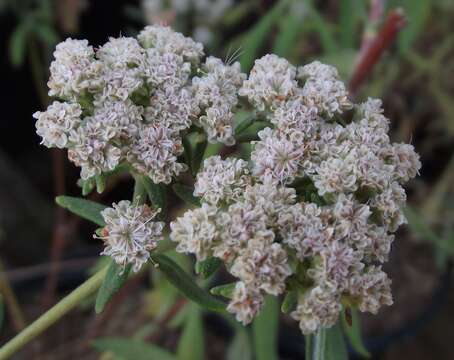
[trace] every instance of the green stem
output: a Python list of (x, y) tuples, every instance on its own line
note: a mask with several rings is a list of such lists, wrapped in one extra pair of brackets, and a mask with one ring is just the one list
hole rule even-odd
[(325, 360), (326, 338), (326, 330), (322, 328), (320, 328), (317, 332), (317, 333), (312, 336), (312, 356), (311, 360)]
[(146, 188), (138, 175), (134, 175), (134, 187), (133, 200), (132, 198), (133, 203), (137, 204), (138, 205), (144, 204), (146, 202), (147, 194)]
[(20, 333), (4, 345), (0, 350), (0, 360), (4, 360), (9, 358), (15, 353), (29, 342), (42, 333), (67, 313), (77, 306), (80, 302), (96, 291), (100, 286), (103, 281), (107, 271), (107, 267), (106, 267), (94, 275), (73, 291), (31, 324)]
[(25, 317), (10, 283), (5, 273), (5, 270), (2, 262), (0, 259), (0, 294), (3, 295), (4, 300), (11, 317), (14, 326), (17, 333), (27, 326), (26, 325)]

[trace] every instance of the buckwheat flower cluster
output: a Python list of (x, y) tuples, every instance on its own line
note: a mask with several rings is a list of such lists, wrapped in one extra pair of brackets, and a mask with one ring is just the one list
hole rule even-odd
[(221, 259), (230, 273), (238, 279), (232, 288), (228, 309), (244, 324), (250, 323), (262, 307), (264, 294), (276, 295), (295, 292), (299, 301), (289, 313), (299, 324), (303, 333), (308, 334), (335, 324), (346, 303), (364, 312), (377, 313), (381, 306), (392, 304), (391, 281), (381, 267), (388, 258), (395, 231), (405, 220), (402, 210), (406, 200), (403, 184), (417, 174), (421, 165), (418, 156), (410, 144), (393, 144), (388, 137), (389, 121), (384, 115), (380, 100), (371, 99), (359, 104), (352, 104), (335, 68), (316, 62), (297, 68), (274, 55), (268, 55), (257, 61), (248, 78), (239, 90), (240, 95), (245, 96), (256, 112), (265, 115), (271, 125), (258, 133), (258, 141), (254, 141), (250, 164), (234, 158), (221, 159), (218, 155), (206, 160), (196, 179), (194, 195), (200, 198), (203, 207), (190, 210), (171, 224), (171, 239), (176, 242), (178, 251), (195, 254), (198, 260), (213, 257)]
[(69, 159), (81, 168), (81, 179), (86, 180), (113, 170), (121, 163), (128, 163), (135, 171), (147, 176), (155, 183), (169, 183), (188, 167), (178, 159), (183, 152), (182, 139), (193, 124), (205, 129), (209, 141), (233, 145), (233, 112), (238, 103), (237, 92), (246, 76), (240, 72), (239, 63), (225, 65), (221, 60), (210, 57), (201, 65), (204, 54), (202, 45), (165, 26), (155, 25), (144, 28), (136, 38), (130, 37), (111, 38), (96, 50), (85, 40), (68, 39), (57, 45), (50, 68), (49, 95), (56, 98), (46, 111), (35, 113), (37, 132), (42, 138), (42, 144), (48, 147), (67, 148)]
[(106, 224), (101, 231), (102, 236), (93, 236), (104, 240), (105, 248), (101, 255), (106, 255), (112, 257), (115, 262), (124, 267), (130, 263), (134, 272), (138, 272), (143, 265), (150, 259), (150, 251), (156, 248), (158, 241), (162, 240), (162, 231), (164, 226), (164, 222), (153, 221), (159, 210), (152, 209), (146, 205), (135, 205), (126, 200), (122, 200), (117, 204), (113, 203), (112, 208), (107, 208), (101, 212), (101, 214)]
[(250, 73), (248, 80), (245, 81), (242, 87), (239, 91), (239, 95), (247, 97), (250, 102), (257, 110), (262, 111), (273, 108), (277, 106), (284, 101), (296, 95), (298, 88), (296, 77), (297, 69), (287, 61), (273, 54), (269, 54), (255, 61), (255, 64)]
[(249, 173), (248, 163), (242, 159), (230, 158), (223, 161), (220, 156), (212, 156), (204, 161), (203, 170), (198, 173), (196, 182), (194, 186), (194, 195), (198, 197), (202, 197), (207, 203), (215, 205), (222, 201), (229, 202), (233, 201), (239, 198), (250, 183), (251, 179)]
[(293, 189), (276, 186), (270, 183), (264, 184), (254, 181), (246, 162), (240, 159), (230, 158), (222, 160), (218, 155), (205, 160), (203, 168), (197, 176), (194, 194), (202, 199), (202, 208), (187, 211), (184, 215), (172, 222), (170, 239), (178, 243), (177, 251), (195, 254), (199, 261), (214, 256), (223, 260), (231, 274), (238, 279), (227, 310), (235, 314), (238, 320), (245, 324), (249, 323), (262, 307), (265, 294), (279, 295), (285, 291), (285, 280), (292, 274), (287, 253), (282, 245), (277, 240), (273, 227), (277, 226), (278, 213), (294, 202), (297, 195)]
[(213, 57), (208, 57), (200, 72), (204, 74), (200, 77), (194, 77), (192, 80), (192, 90), (198, 102), (199, 106), (205, 112), (197, 119), (196, 124), (203, 128), (207, 134), (209, 142), (221, 142), (227, 145), (232, 145), (236, 142), (233, 136), (234, 130), (234, 115), (233, 111), (238, 103), (238, 91), (246, 77), (240, 70), (240, 65), (237, 61), (231, 65), (224, 64), (220, 59)]

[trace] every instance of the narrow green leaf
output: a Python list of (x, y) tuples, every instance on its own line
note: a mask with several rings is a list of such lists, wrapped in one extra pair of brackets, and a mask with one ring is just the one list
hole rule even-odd
[(68, 196), (57, 196), (56, 199), (56, 203), (62, 207), (85, 219), (91, 221), (100, 226), (105, 226), (105, 223), (100, 213), (106, 208), (106, 206), (92, 201), (80, 198)]
[(227, 298), (232, 298), (232, 296), (236, 283), (237, 282), (235, 282), (231, 283), (222, 285), (216, 286), (210, 289), (210, 293), (217, 296), (221, 296)]
[(354, 4), (355, 0), (343, 0), (339, 2), (340, 6), (340, 17), (339, 21), (340, 37), (340, 41), (342, 48), (353, 48), (354, 44), (356, 14), (354, 10)]
[(316, 9), (313, 5), (313, 1), (311, 0), (306, 1), (306, 5), (310, 12), (310, 16), (307, 18), (311, 20), (313, 28), (315, 32), (320, 38), (321, 44), (325, 53), (331, 53), (337, 51), (337, 47), (336, 42), (333, 31), (330, 25)]
[(152, 258), (158, 265), (159, 270), (163, 272), (171, 283), (187, 297), (202, 307), (215, 311), (223, 311), (225, 308), (225, 304), (212, 296), (196, 284), (190, 275), (189, 275), (180, 268), (181, 267), (168, 257), (161, 254), (153, 254)]
[(33, 25), (33, 29), (35, 34), (44, 42), (48, 45), (51, 46), (55, 45), (59, 41), (59, 37), (55, 30), (48, 24), (39, 22), (35, 22)]
[(157, 184), (153, 183), (151, 179), (147, 177), (140, 177), (143, 183), (143, 185), (147, 192), (152, 205), (161, 209), (161, 213), (160, 214), (161, 218), (164, 218), (167, 210), (167, 206), (166, 187), (161, 184)]
[(106, 177), (103, 175), (99, 175), (95, 177), (96, 187), (98, 193), (100, 194), (104, 192), (106, 185)]
[(237, 136), (241, 134), (242, 133), (254, 123), (255, 119), (256, 118), (252, 116), (248, 116), (238, 124), (235, 128), (235, 136)]
[(298, 300), (298, 291), (288, 291), (283, 301), (281, 306), (281, 310), (282, 312), (287, 314), (294, 310), (296, 307)]
[(359, 354), (365, 357), (370, 357), (370, 354), (363, 343), (361, 332), (361, 327), (359, 315), (357, 309), (351, 309), (352, 321), (351, 327), (347, 322), (345, 316), (345, 312), (342, 312), (342, 326), (345, 333), (353, 349)]
[(204, 136), (199, 139), (197, 139), (192, 153), (192, 161), (191, 165), (192, 173), (195, 176), (198, 172), (201, 166), (202, 161), (204, 156), (207, 145), (207, 142)]
[(226, 355), (227, 360), (253, 360), (250, 338), (249, 340), (248, 332), (244, 329), (239, 329), (234, 336), (232, 341), (228, 347), (227, 352), (227, 357)]
[(242, 69), (246, 71), (250, 69), (258, 55), (260, 49), (265, 42), (273, 26), (282, 15), (283, 11), (288, 5), (291, 2), (288, 0), (279, 0), (272, 9), (268, 11), (266, 15), (249, 31), (243, 40), (243, 46), (244, 52), (240, 58)]
[(173, 190), (176, 195), (185, 202), (190, 205), (196, 206), (200, 206), (200, 200), (196, 197), (193, 194), (193, 192), (192, 188), (186, 185), (175, 183), (172, 187)]
[(175, 356), (166, 350), (152, 344), (146, 343), (142, 341), (122, 338), (112, 338), (103, 338), (95, 340), (92, 344), (95, 349), (103, 352), (108, 351), (119, 357), (123, 360), (178, 360)]
[(177, 353), (178, 360), (197, 360), (204, 359), (205, 348), (202, 315), (200, 309), (193, 304), (189, 309), (181, 337), (178, 344)]
[(295, 48), (295, 44), (299, 36), (303, 30), (302, 24), (303, 20), (300, 16), (293, 16), (291, 15), (281, 20), (280, 29), (274, 42), (273, 53), (279, 56), (284, 57), (289, 57), (291, 52)]
[(348, 353), (344, 337), (343, 336), (341, 327), (338, 321), (338, 323), (330, 328), (325, 330), (326, 332), (326, 347), (325, 356), (324, 360), (348, 360)]
[(251, 125), (240, 134), (238, 135), (237, 140), (238, 143), (249, 142), (253, 140), (258, 140), (258, 136), (257, 133), (265, 128), (270, 126), (269, 122), (263, 121), (254, 121)]
[(258, 360), (276, 360), (279, 358), (277, 344), (278, 346), (278, 332), (279, 320), (278, 301), (276, 297), (272, 296), (267, 296), (265, 300), (265, 305), (258, 316), (255, 319), (252, 326), (253, 328), (254, 345), (256, 358)]
[(403, 30), (399, 35), (398, 41), (399, 47), (401, 51), (406, 51), (410, 49), (415, 40), (424, 28), (424, 26), (429, 17), (431, 13), (432, 1), (430, 0), (420, 0), (416, 1), (412, 0), (405, 0), (403, 5), (405, 10), (406, 16), (409, 20), (406, 26)]
[[(425, 221), (423, 217), (416, 212), (416, 210), (408, 206), (404, 209), (404, 213), (407, 219), (409, 226), (414, 233), (419, 237), (427, 241), (429, 241), (443, 248), (445, 246), (445, 242), (437, 235)], [(450, 250), (447, 247), (446, 250)]]
[(185, 163), (189, 165), (191, 168), (191, 173), (192, 171), (192, 146), (189, 136), (183, 136), (182, 139), (182, 141), (184, 152)]
[(106, 275), (100, 288), (97, 295), (95, 306), (95, 310), (97, 314), (102, 312), (109, 301), (114, 296), (127, 280), (131, 267), (131, 265), (128, 265), (124, 268), (116, 263), (115, 261), (112, 261), (110, 265)]
[(211, 257), (204, 260), (205, 261), (200, 261), (196, 262), (195, 270), (197, 274), (199, 274), (205, 279), (206, 279), (216, 272), (219, 268), (221, 266), (222, 262), (219, 258), (213, 257)]
[(79, 187), (83, 188), (82, 189), (82, 195), (85, 196), (89, 195), (94, 189), (96, 185), (96, 181), (93, 177), (86, 180), (79, 179), (77, 183)]
[(22, 22), (16, 27), (11, 35), (9, 43), (9, 50), (10, 60), (13, 66), (18, 67), (22, 65), (24, 61), (27, 44), (27, 38), (29, 27), (25, 21)]

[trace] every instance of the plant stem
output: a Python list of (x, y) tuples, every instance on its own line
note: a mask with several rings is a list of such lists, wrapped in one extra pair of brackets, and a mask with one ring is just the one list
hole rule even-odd
[(2, 262), (0, 260), (0, 293), (2, 294), (9, 313), (11, 317), (14, 328), (18, 332), (25, 328), (26, 324), (25, 318), (21, 308), (18, 302), (14, 292), (6, 275), (4, 267)]
[(317, 332), (317, 333), (312, 336), (312, 356), (311, 360), (325, 360), (326, 338), (326, 330), (322, 328), (320, 328)]
[(67, 313), (78, 305), (83, 300), (96, 291), (100, 286), (103, 281), (107, 271), (107, 267), (106, 267), (94, 275), (77, 288), (26, 328), (19, 334), (4, 345), (0, 350), (0, 360), (4, 360), (10, 357), (34, 338), (39, 335), (56, 322)]

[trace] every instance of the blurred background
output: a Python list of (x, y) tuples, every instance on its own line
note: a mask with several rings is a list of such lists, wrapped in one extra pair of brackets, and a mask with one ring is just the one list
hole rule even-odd
[[(61, 194), (81, 196), (81, 189), (77, 186), (78, 170), (66, 160), (65, 152), (40, 147), (32, 113), (46, 108), (48, 101), (46, 83), (54, 45), (68, 37), (87, 39), (95, 47), (102, 45), (110, 36), (135, 35), (146, 24), (165, 23), (203, 43), (207, 53), (224, 59), (235, 58), (241, 62), (243, 72), (250, 70), (254, 59), (271, 52), (287, 58), (297, 66), (316, 59), (336, 66), (357, 100), (375, 97), (383, 98), (385, 113), (392, 121), (392, 141), (412, 143), (420, 155), (423, 166), (420, 175), (407, 186), (409, 224), (399, 229), (389, 263), (385, 267), (393, 280), (394, 306), (382, 310), (377, 316), (361, 316), (363, 341), (373, 359), (452, 359), (454, 304), (452, 265), (454, 249), (454, 2), (450, 0), (160, 0), (127, 1), (49, 0), (0, 0), (1, 103), (0, 144), (0, 344), (4, 342), (84, 280), (89, 272), (101, 264), (97, 260), (102, 245), (90, 237), (95, 227), (55, 207), (53, 198)], [(145, 272), (129, 280), (102, 315), (95, 317), (90, 299), (22, 351), (16, 359), (114, 359), (106, 344), (93, 347), (93, 340), (108, 337), (133, 338), (164, 348), (178, 359), (255, 359), (254, 329), (241, 327), (227, 318), (203, 312), (182, 298), (172, 286), (156, 272)], [(304, 359), (304, 341), (295, 322), (281, 315), (276, 335), (279, 359)], [(94, 193), (89, 198), (106, 203), (132, 197), (132, 181), (128, 178), (119, 177), (108, 183), (107, 191), (101, 195)], [(260, 323), (273, 333), (273, 322), (264, 318)], [(173, 212), (183, 211), (174, 198)], [(350, 348), (350, 358), (362, 358)]]

